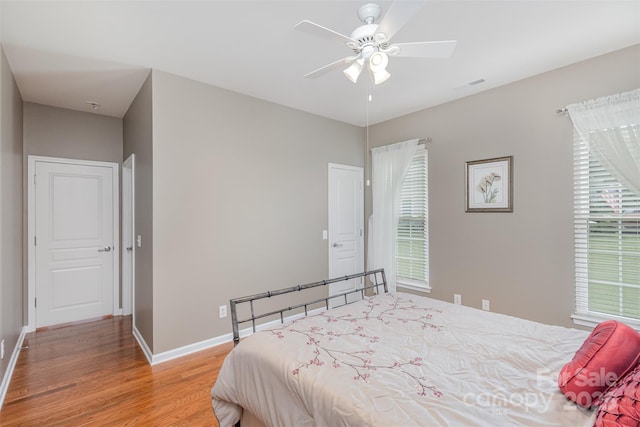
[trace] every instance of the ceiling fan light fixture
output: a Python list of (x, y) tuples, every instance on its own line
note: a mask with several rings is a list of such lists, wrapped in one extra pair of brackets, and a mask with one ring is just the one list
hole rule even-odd
[(369, 67), (373, 73), (380, 71), (385, 70), (388, 63), (388, 55), (383, 52), (378, 51), (371, 55), (369, 59)]
[(384, 69), (376, 71), (372, 71), (375, 86), (380, 84), (383, 83), (391, 77), (390, 73)]
[(391, 74), (385, 69), (388, 64), (388, 56), (385, 52), (376, 51), (369, 59), (369, 68), (372, 74), (374, 81), (375, 85), (381, 84), (391, 77)]
[(348, 68), (344, 70), (344, 74), (354, 83), (356, 83), (360, 74), (361, 74), (363, 65), (361, 61), (357, 60), (352, 63)]

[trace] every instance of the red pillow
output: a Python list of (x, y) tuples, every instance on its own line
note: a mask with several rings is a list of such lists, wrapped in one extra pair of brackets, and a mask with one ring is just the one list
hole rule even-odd
[(558, 384), (562, 392), (570, 399), (580, 405), (588, 408), (593, 406), (598, 398), (602, 396), (603, 392), (620, 378), (636, 367), (640, 358), (640, 334), (626, 324), (613, 320), (608, 320), (596, 326), (577, 352), (572, 360), (561, 369), (558, 379)]
[(640, 399), (640, 367), (636, 367), (633, 371), (619, 381), (607, 390), (600, 400), (594, 427), (605, 427), (620, 426), (637, 427), (640, 423), (640, 406), (638, 403)]

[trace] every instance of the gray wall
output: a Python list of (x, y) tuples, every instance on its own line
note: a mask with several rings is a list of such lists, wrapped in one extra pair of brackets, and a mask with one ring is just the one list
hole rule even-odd
[(328, 242), (322, 239), (322, 230), (327, 228), (327, 169), (330, 162), (364, 167), (363, 129), (153, 70), (153, 294), (154, 354), (225, 334), (231, 331), (230, 318), (218, 319), (218, 306), (227, 304), (230, 298), (326, 277), (328, 273)]
[(42, 105), (28, 102), (24, 104), (24, 145), (25, 155), (34, 155), (75, 159), (112, 162), (121, 163), (123, 154), (122, 131), (122, 120), (118, 118)]
[(23, 196), (22, 186), (23, 174), (22, 121), (22, 99), (5, 56), (4, 51), (0, 51), (0, 208), (0, 338), (5, 340), (5, 357), (0, 362), (0, 383), (4, 376), (10, 359), (15, 348), (24, 323), (23, 300)]
[[(373, 126), (370, 131), (371, 147), (418, 137), (432, 136), (433, 142), (429, 143), (430, 277), (433, 288), (432, 297), (452, 302), (454, 293), (462, 294), (463, 304), (481, 308), (481, 299), (490, 299), (492, 310), (546, 323), (573, 326), (570, 316), (574, 307), (572, 125), (568, 116), (556, 115), (555, 110), (569, 104), (640, 87), (640, 45), (628, 48), (459, 100)], [(514, 155), (514, 213), (464, 213), (464, 169), (466, 161)], [(370, 211), (370, 191), (367, 195), (367, 216)]]
[(149, 348), (153, 351), (153, 198), (153, 177), (152, 88), (152, 77), (150, 73), (128, 110), (123, 120), (123, 129), (124, 159), (128, 158), (131, 154), (135, 154), (135, 233), (142, 236), (142, 248), (135, 248), (136, 266), (135, 271), (134, 326), (142, 336)]

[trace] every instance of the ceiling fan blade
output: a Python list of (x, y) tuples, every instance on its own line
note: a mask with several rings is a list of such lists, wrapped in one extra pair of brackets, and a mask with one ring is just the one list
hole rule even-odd
[(377, 32), (382, 32), (387, 36), (387, 40), (389, 40), (424, 6), (426, 0), (412, 1), (406, 1), (396, 0), (390, 7), (380, 22)]
[(293, 27), (296, 29), (305, 32), (309, 34), (336, 41), (343, 44), (347, 42), (356, 42), (349, 37), (330, 29), (315, 23), (307, 20), (303, 20), (298, 23)]
[(397, 57), (411, 57), (434, 58), (447, 58), (451, 56), (455, 48), (457, 43), (454, 39), (450, 41), (432, 41), (424, 42), (398, 43), (391, 45), (388, 50), (390, 55)]
[(346, 57), (310, 72), (304, 75), (305, 78), (315, 78), (325, 74), (333, 70), (344, 66), (350, 64), (358, 58), (357, 56), (353, 56), (349, 57)]
[(357, 56), (348, 56), (345, 58), (343, 58), (312, 71), (304, 75), (307, 79), (314, 79), (323, 75), (338, 68), (344, 67), (346, 65), (350, 64), (358, 58)]

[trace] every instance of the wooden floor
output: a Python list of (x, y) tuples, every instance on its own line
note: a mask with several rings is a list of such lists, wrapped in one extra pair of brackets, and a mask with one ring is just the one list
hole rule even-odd
[(210, 391), (224, 358), (232, 348), (231, 343), (197, 353), (151, 367), (131, 334), (131, 316), (119, 317), (27, 334), (0, 415), (0, 426), (126, 426), (218, 426), (211, 408)]

